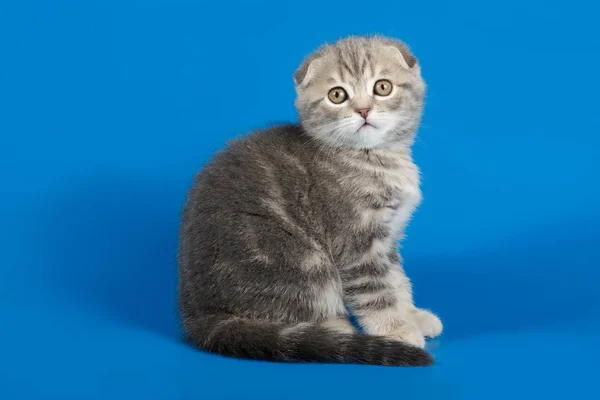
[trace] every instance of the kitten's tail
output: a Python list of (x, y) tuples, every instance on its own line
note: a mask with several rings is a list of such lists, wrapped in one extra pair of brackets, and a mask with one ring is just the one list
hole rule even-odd
[(281, 324), (241, 319), (236, 317), (219, 315), (210, 315), (192, 320), (188, 320), (184, 323), (188, 341), (209, 352), (242, 358), (286, 362), (309, 362), (367, 364), (397, 366), (427, 366), (433, 364), (433, 358), (426, 350), (404, 343), (377, 336), (361, 335), (357, 333), (344, 333), (320, 324), (304, 323), (286, 326)]

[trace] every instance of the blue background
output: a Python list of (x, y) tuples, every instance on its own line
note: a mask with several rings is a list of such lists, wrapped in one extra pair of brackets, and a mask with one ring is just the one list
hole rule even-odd
[[(600, 93), (599, 6), (590, 1), (390, 1), (203, 2), (199, 0), (3, 1), (0, 5), (0, 334), (0, 399), (112, 399), (273, 398), (379, 398), (420, 399), (597, 398), (600, 318), (600, 184), (598, 97)], [(423, 172), (424, 202), (409, 228), (404, 254), (419, 304), (437, 310), (445, 323), (444, 337), (428, 344), (438, 361), (433, 368), (412, 369), (329, 365), (288, 365), (227, 359), (195, 351), (181, 342), (175, 306), (178, 215), (192, 176), (227, 139), (270, 123), (295, 119), (292, 73), (304, 56), (324, 41), (361, 33), (381, 33), (405, 39), (420, 58), (429, 87), (428, 106), (414, 155)]]

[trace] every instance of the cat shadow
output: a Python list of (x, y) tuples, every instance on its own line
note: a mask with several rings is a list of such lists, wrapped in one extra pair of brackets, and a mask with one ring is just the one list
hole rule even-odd
[(47, 203), (41, 215), (46, 221), (41, 240), (51, 264), (45, 272), (45, 278), (50, 289), (65, 301), (83, 308), (85, 313), (98, 313), (119, 323), (130, 325), (174, 339), (180, 337), (176, 301), (176, 252), (178, 219), (182, 199), (174, 194), (186, 193), (184, 188), (173, 189), (172, 185), (156, 183), (151, 185), (143, 181), (112, 178), (90, 180), (66, 189), (58, 199)]
[(435, 258), (410, 257), (406, 259), (406, 269), (414, 284), (416, 304), (422, 307), (430, 308), (439, 314), (445, 324), (444, 340), (460, 339), (492, 333), (514, 331), (566, 323), (587, 317), (600, 309), (600, 295), (597, 288), (600, 276), (595, 267), (600, 263), (600, 253), (597, 240), (597, 222), (588, 221), (580, 224), (549, 226), (542, 232), (533, 232), (525, 237), (515, 237), (507, 244), (493, 249), (481, 250), (462, 256)]

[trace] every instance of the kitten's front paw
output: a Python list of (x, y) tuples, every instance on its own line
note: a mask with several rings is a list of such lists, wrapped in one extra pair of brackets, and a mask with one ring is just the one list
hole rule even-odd
[(425, 348), (425, 339), (418, 326), (408, 322), (403, 324), (385, 336), (392, 339), (402, 341), (417, 347), (421, 348)]
[(421, 332), (425, 337), (432, 338), (439, 336), (442, 333), (443, 327), (441, 320), (434, 314), (428, 310), (415, 308), (412, 312), (413, 318), (416, 323), (419, 327)]

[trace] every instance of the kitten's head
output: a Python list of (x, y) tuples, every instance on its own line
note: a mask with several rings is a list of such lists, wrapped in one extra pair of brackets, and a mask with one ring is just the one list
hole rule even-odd
[(297, 94), (296, 104), (302, 126), (311, 137), (335, 146), (369, 149), (373, 148), (412, 144), (420, 120), (425, 88), (417, 60), (402, 42), (380, 37), (350, 37), (322, 47), (305, 59), (294, 75)]

